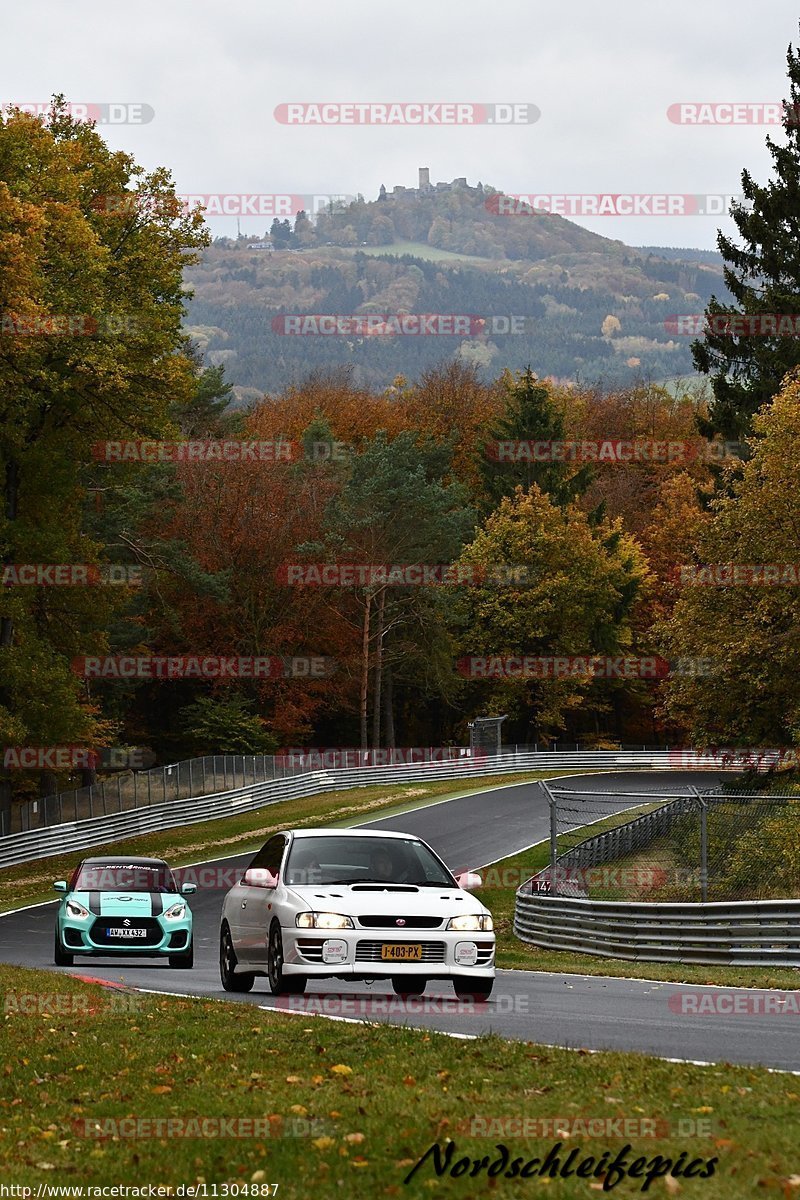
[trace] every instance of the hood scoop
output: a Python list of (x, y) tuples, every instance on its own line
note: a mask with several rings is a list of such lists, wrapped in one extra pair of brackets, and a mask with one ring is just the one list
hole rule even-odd
[(415, 885), (399, 884), (388, 883), (355, 883), (351, 885), (351, 892), (388, 892), (417, 893), (420, 889)]

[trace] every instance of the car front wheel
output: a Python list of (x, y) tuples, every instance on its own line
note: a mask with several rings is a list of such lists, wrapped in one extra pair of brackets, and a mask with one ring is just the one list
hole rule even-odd
[(392, 986), (395, 993), (399, 996), (403, 998), (422, 995), (425, 991), (427, 983), (426, 979), (422, 977), (405, 976), (407, 977), (392, 977)]
[(282, 940), (280, 926), (274, 922), (270, 930), (267, 958), (267, 970), (269, 983), (272, 993), (276, 995), (301, 994), (305, 991), (306, 981), (304, 976), (286, 975), (283, 970), (284, 963)]
[(238, 962), (229, 929), (226, 924), (221, 930), (220, 939), (220, 977), (224, 991), (242, 993), (249, 992), (253, 987), (255, 980), (255, 975), (251, 973), (234, 973), (234, 969)]
[(56, 925), (55, 933), (54, 956), (54, 963), (58, 966), (73, 966), (74, 956), (64, 950), (59, 935), (58, 927)]
[(193, 939), (192, 939), (187, 950), (177, 954), (173, 954), (169, 955), (169, 964), (171, 968), (190, 969), (193, 967)]
[(462, 999), (480, 1001), (488, 999), (492, 991), (494, 983), (494, 978), (472, 978), (468, 976), (455, 976), (452, 981), (457, 998)]

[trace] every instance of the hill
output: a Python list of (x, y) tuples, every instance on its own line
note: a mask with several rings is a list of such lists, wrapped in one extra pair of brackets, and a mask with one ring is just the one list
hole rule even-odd
[[(354, 382), (379, 389), (390, 385), (399, 374), (409, 378), (453, 356), (476, 365), (487, 377), (530, 364), (539, 375), (611, 386), (644, 376), (669, 380), (692, 373), (689, 337), (673, 333), (670, 315), (702, 313), (710, 294), (726, 295), (717, 255), (632, 248), (543, 211), (512, 217), (498, 215), (497, 193), (457, 181), (448, 191), (404, 189), (368, 203), (363, 198), (319, 214), (314, 222), (302, 213), (292, 223), (275, 221), (266, 239), (272, 248), (251, 248), (252, 239), (217, 239), (186, 277), (195, 294), (189, 308), (188, 329), (213, 363), (223, 363), (240, 401), (299, 381), (311, 371), (351, 365)], [(463, 322), (439, 322), (435, 336), (411, 336), (366, 318), (367, 314), (463, 314)], [(334, 314), (355, 319), (339, 322), (337, 332), (325, 333), (318, 322), (304, 322), (302, 334), (292, 332), (299, 322), (282, 320), (288, 314)]]

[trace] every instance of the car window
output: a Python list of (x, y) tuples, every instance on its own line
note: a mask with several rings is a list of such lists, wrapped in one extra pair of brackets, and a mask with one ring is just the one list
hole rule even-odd
[(282, 835), (277, 835), (268, 840), (250, 864), (250, 868), (267, 868), (274, 876), (279, 874), (286, 843), (286, 838)]
[(294, 839), (286, 864), (286, 883), (296, 886), (335, 883), (356, 883), (362, 881), (386, 882), (454, 887), (454, 880), (428, 847), (414, 839), (360, 837), (344, 835), (340, 837), (304, 837)]
[(89, 864), (81, 864), (74, 874), (70, 883), (70, 890), (79, 891), (112, 891), (162, 893), (175, 893), (179, 890), (169, 867), (165, 864), (127, 864), (98, 862)]

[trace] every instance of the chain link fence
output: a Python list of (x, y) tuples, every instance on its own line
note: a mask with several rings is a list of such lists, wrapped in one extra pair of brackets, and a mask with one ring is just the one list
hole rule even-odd
[[(11, 805), (10, 813), (0, 812), (0, 836), (123, 812), (173, 801), (215, 794), (317, 770), (338, 767), (346, 768), (434, 761), (446, 762), (461, 758), (486, 757), (486, 752), (471, 753), (468, 747), (423, 747), (391, 750), (299, 750), (277, 755), (218, 755), (192, 759), (148, 770), (116, 772), (99, 780), (94, 784)], [(521, 747), (508, 747), (503, 753), (521, 752)]]
[(611, 901), (658, 902), (734, 901), (756, 899), (782, 899), (800, 896), (800, 791), (788, 786), (767, 791), (746, 790), (725, 784), (702, 792), (692, 787), (681, 792), (618, 792), (601, 794), (545, 785), (550, 804), (550, 866), (532, 879), (531, 890), (569, 897)]

